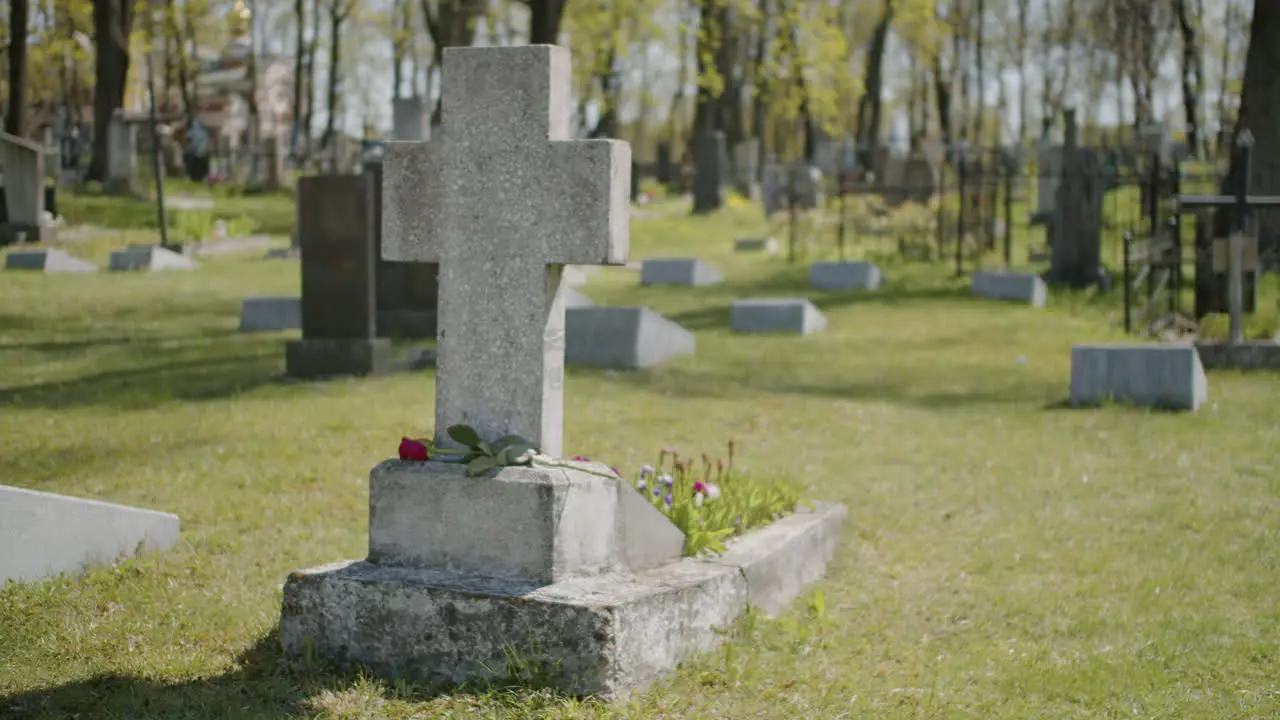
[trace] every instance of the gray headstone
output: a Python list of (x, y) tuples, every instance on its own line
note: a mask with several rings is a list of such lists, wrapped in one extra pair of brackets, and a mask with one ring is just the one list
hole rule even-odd
[(1043, 145), (1038, 152), (1037, 203), (1037, 213), (1045, 217), (1052, 217), (1055, 208), (1058, 189), (1061, 183), (1062, 175), (1063, 147)]
[(57, 249), (47, 249), (45, 250), (12, 251), (7, 254), (5, 268), (12, 270), (30, 270), (41, 271), (47, 274), (74, 273), (89, 273), (98, 271), (97, 266), (68, 254), (64, 251)]
[(285, 296), (247, 297), (242, 304), (239, 332), (275, 332), (302, 329), (302, 298)]
[(722, 208), (724, 201), (723, 159), (725, 155), (725, 137), (722, 131), (713, 131), (696, 139), (694, 152), (695, 173), (693, 183), (693, 213), (711, 212)]
[(814, 262), (809, 271), (809, 283), (812, 288), (828, 291), (840, 291), (852, 289), (867, 290), (877, 290), (883, 282), (883, 276), (879, 267), (873, 263), (867, 262)]
[(1030, 273), (1011, 273), (978, 271), (971, 274), (971, 291), (973, 295), (991, 299), (1027, 303), (1036, 307), (1044, 307), (1047, 300), (1047, 287), (1041, 276)]
[(775, 164), (765, 166), (762, 180), (761, 199), (766, 217), (788, 209), (788, 172), (787, 167)]
[(775, 237), (771, 236), (767, 237), (743, 238), (736, 239), (734, 245), (735, 252), (764, 252), (771, 255), (776, 254), (779, 250), (779, 244)]
[(1195, 411), (1208, 397), (1207, 380), (1195, 346), (1188, 345), (1152, 345), (1077, 345), (1073, 347), (1070, 390), (1070, 400), (1073, 405), (1094, 405), (1110, 401), (1167, 409)]
[(428, 143), (388, 143), (384, 157), (383, 257), (390, 260), (440, 263), (439, 334), (436, 392), (436, 442), (445, 448), (458, 446), (444, 431), (452, 424), (467, 423), (488, 440), (512, 433), (529, 438), (549, 455), (561, 454), (563, 411), (564, 301), (559, 291), (563, 264), (624, 264), (629, 246), (630, 146), (616, 140), (569, 141), (572, 112), (569, 51), (559, 46), (534, 46), (501, 48), (446, 48), (443, 87), (443, 124), (440, 136)]
[(290, 376), (303, 378), (379, 374), (390, 371), (390, 340), (376, 337), (375, 262), (372, 217), (373, 179), (364, 175), (320, 175), (300, 178), (296, 189), (301, 250), (302, 310), (302, 339), (286, 345), (286, 370)]
[(118, 559), (132, 557), (139, 551), (154, 552), (171, 548), (179, 539), (180, 519), (172, 514), (0, 485), (0, 588), (9, 581), (33, 582), (65, 573), (78, 573), (90, 566), (114, 563)]
[(108, 128), (108, 146), (106, 175), (103, 185), (104, 192), (119, 194), (128, 194), (134, 191), (135, 166), (137, 153), (135, 127), (118, 118), (111, 118)]
[(371, 202), (372, 221), (369, 228), (374, 237), (376, 265), (376, 329), (379, 336), (391, 338), (436, 338), (438, 301), (438, 265), (434, 263), (412, 263), (394, 262), (383, 259), (381, 245), (382, 181), (382, 165), (381, 160), (365, 164), (364, 172), (373, 178)]
[(696, 258), (661, 258), (644, 260), (641, 272), (641, 285), (667, 285), (706, 286), (722, 283), (722, 277), (718, 270)]
[(27, 228), (37, 228), (41, 223), (44, 210), (45, 190), (45, 165), (44, 148), (38, 143), (0, 131), (0, 163), (3, 167), (3, 177), (8, 223)]
[(197, 262), (171, 250), (157, 246), (133, 246), (123, 250), (112, 252), (109, 259), (109, 271), (148, 271), (152, 272), (176, 270), (192, 270), (199, 267)]
[(754, 196), (754, 190), (757, 185), (760, 166), (760, 145), (757, 138), (750, 138), (740, 142), (734, 146), (732, 153), (732, 159), (735, 189), (740, 194), (749, 198)]
[(694, 354), (696, 347), (695, 336), (684, 328), (647, 308), (639, 307), (576, 307), (566, 311), (566, 361), (568, 365), (628, 369), (646, 368), (666, 361), (677, 356)]
[(731, 309), (731, 328), (734, 332), (749, 333), (781, 333), (807, 335), (823, 330), (827, 324), (827, 319), (809, 300), (801, 298), (789, 298), (787, 299), (762, 299), (740, 300), (734, 302)]

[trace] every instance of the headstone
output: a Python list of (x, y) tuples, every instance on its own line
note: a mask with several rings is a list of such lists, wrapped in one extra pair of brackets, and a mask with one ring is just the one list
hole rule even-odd
[(1038, 152), (1037, 191), (1037, 201), (1035, 217), (1040, 218), (1046, 221), (1054, 215), (1056, 204), (1058, 189), (1061, 183), (1063, 166), (1063, 147), (1042, 144)]
[(6, 255), (5, 267), (9, 270), (35, 270), (50, 274), (75, 273), (89, 273), (98, 271), (98, 266), (70, 255), (63, 250), (55, 249), (45, 249), (43, 250), (11, 251)]
[(390, 341), (376, 335), (375, 264), (372, 218), (373, 179), (365, 175), (304, 176), (297, 183), (298, 206), (310, 209), (299, 214), (298, 232), (302, 248), (302, 339), (289, 342), (286, 348), (286, 373), (292, 377), (309, 378), (350, 375), (379, 375), (392, 370)]
[(715, 285), (721, 283), (723, 279), (718, 270), (696, 258), (653, 258), (644, 260), (641, 272), (641, 285), (668, 285), (701, 286)]
[(276, 332), (302, 329), (302, 301), (300, 297), (279, 296), (247, 297), (242, 304), (239, 331), (247, 333), (260, 332)]
[(285, 186), (287, 182), (286, 157), (285, 144), (275, 137), (265, 137), (261, 145), (261, 153), (264, 158), (266, 165), (265, 187), (270, 190), (275, 190)]
[(108, 124), (108, 150), (106, 164), (106, 173), (103, 185), (103, 192), (108, 194), (131, 195), (136, 192), (135, 181), (135, 170), (137, 149), (135, 127), (119, 117), (113, 117)]
[(818, 169), (825, 175), (834, 175), (839, 172), (841, 161), (841, 142), (823, 131), (818, 130), (814, 139), (814, 153), (811, 164)]
[(732, 152), (733, 180), (736, 192), (745, 197), (752, 198), (756, 196), (758, 185), (760, 158), (760, 146), (758, 138), (749, 138), (735, 145)]
[(180, 519), (172, 514), (108, 503), (0, 485), (0, 589), (8, 582), (34, 582), (65, 573), (78, 573), (91, 566), (110, 564), (122, 558), (134, 557), (138, 552), (158, 552), (171, 548), (179, 539)]
[(670, 142), (662, 142), (657, 145), (656, 152), (656, 169), (657, 181), (662, 184), (666, 184), (673, 181), (675, 177), (675, 170), (672, 158), (672, 148)]
[(761, 186), (761, 198), (766, 218), (770, 217), (787, 209), (789, 189), (788, 170), (786, 166), (773, 164), (765, 167), (763, 174)]
[(695, 167), (695, 175), (693, 183), (693, 213), (698, 214), (710, 212), (720, 209), (724, 202), (724, 183), (725, 179), (722, 175), (725, 137), (722, 131), (713, 131), (696, 138), (694, 159)]
[(374, 236), (373, 240), (376, 260), (377, 335), (390, 338), (435, 338), (437, 329), (438, 264), (433, 263), (408, 263), (387, 261), (382, 256), (382, 196), (383, 184), (382, 161), (365, 162), (364, 171), (373, 178), (374, 185), (371, 200), (372, 221), (369, 227)]
[(796, 298), (792, 299), (762, 299), (740, 300), (734, 302), (731, 309), (731, 328), (734, 332), (745, 333), (779, 333), (809, 335), (823, 330), (827, 324), (827, 318), (807, 299)]
[(566, 365), (624, 369), (641, 369), (656, 365), (678, 356), (695, 354), (696, 341), (692, 332), (645, 307), (571, 307), (566, 313)]
[(976, 271), (971, 274), (971, 290), (973, 295), (990, 299), (1026, 303), (1036, 307), (1044, 307), (1047, 301), (1047, 287), (1043, 279), (1038, 275), (1030, 273), (1015, 273)]
[(1158, 408), (1195, 411), (1208, 398), (1207, 380), (1196, 349), (1190, 345), (1077, 345), (1073, 347), (1070, 392), (1070, 403), (1079, 406), (1095, 405), (1109, 401), (1114, 401)]
[(813, 263), (810, 268), (809, 283), (812, 288), (826, 291), (865, 290), (876, 290), (883, 284), (883, 276), (879, 267), (871, 262), (858, 262), (827, 261)]
[(1063, 173), (1049, 230), (1051, 253), (1049, 276), (1055, 282), (1078, 288), (1093, 286), (1102, 281), (1101, 247), (1104, 183), (1101, 160), (1097, 152), (1076, 146), (1074, 114), (1068, 111), (1067, 118), (1068, 138), (1063, 150)]
[(819, 168), (799, 163), (788, 167), (788, 195), (786, 201), (789, 205), (794, 204), (795, 208), (802, 210), (807, 210), (821, 207), (825, 199), (823, 188), (823, 174)]
[(739, 238), (735, 240), (734, 247), (735, 251), (740, 252), (764, 252), (771, 255), (779, 252), (779, 244), (776, 238), (770, 236), (765, 237), (757, 237)]
[(41, 144), (0, 131), (0, 164), (3, 170), (4, 204), (6, 219), (0, 230), (0, 245), (6, 244), (21, 234), (24, 241), (34, 243), (52, 241), (55, 231), (44, 220), (46, 192), (44, 149)]
[(123, 250), (115, 251), (110, 254), (108, 269), (112, 271), (134, 271), (155, 272), (177, 270), (192, 270), (200, 267), (197, 262), (181, 254), (160, 246), (144, 245), (135, 245)]
[[(787, 518), (769, 534), (753, 536), (762, 547), (730, 562), (681, 561), (684, 535), (632, 487), (600, 464), (578, 467), (497, 467), (480, 477), (466, 477), (460, 463), (389, 460), (371, 472), (368, 558), (290, 573), (284, 589), (279, 636), (285, 653), (358, 665), (380, 675), (450, 682), (512, 680), (512, 655), (539, 670), (539, 681), (564, 692), (618, 697), (643, 687), (715, 639), (714, 632), (758, 600), (775, 609), (793, 599), (803, 579), (814, 579), (833, 550), (844, 508), (824, 508)], [(565, 329), (559, 265), (624, 261), (628, 242), (627, 145), (614, 141), (570, 142), (571, 78), (567, 48), (537, 46), (445, 49), (443, 59), (443, 132), (431, 144), (390, 144), (386, 156), (385, 250), (392, 260), (440, 262), (441, 294), (435, 425), (440, 446), (450, 425), (464, 421), (489, 443), (510, 432), (534, 440), (551, 456), (559, 456)], [(786, 568), (787, 573), (751, 573), (746, 567)], [(564, 177), (574, 193), (546, 177)]]
[(422, 97), (398, 97), (393, 99), (393, 139), (397, 141), (420, 142), (427, 140), (426, 129), (428, 114)]

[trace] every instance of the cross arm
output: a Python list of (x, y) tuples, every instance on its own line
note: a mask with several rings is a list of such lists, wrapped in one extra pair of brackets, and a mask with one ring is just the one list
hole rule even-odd
[(445, 194), (439, 166), (442, 159), (439, 144), (430, 142), (391, 142), (385, 146), (383, 158), (382, 217), (382, 259), (403, 262), (439, 262), (441, 257)]
[(577, 140), (550, 142), (552, 158), (550, 177), (545, 178), (544, 186), (560, 205), (560, 212), (548, 214), (555, 219), (555, 227), (547, 228), (547, 237), (554, 238), (551, 252), (555, 262), (567, 264), (599, 264), (620, 265), (626, 262), (629, 250), (631, 175), (631, 149), (628, 143), (615, 140)]

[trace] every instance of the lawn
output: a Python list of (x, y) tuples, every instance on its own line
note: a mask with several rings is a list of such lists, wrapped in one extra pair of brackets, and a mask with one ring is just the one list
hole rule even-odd
[[(1192, 416), (1115, 407), (1065, 410), (1072, 343), (1121, 340), (1115, 303), (1089, 295), (1055, 295), (1044, 311), (971, 299), (947, 266), (888, 264), (889, 286), (874, 295), (808, 292), (803, 262), (731, 253), (733, 236), (764, 229), (751, 209), (693, 220), (676, 211), (634, 223), (632, 257), (697, 254), (726, 272), (726, 284), (701, 289), (641, 288), (631, 269), (602, 269), (584, 291), (600, 304), (646, 304), (698, 333), (698, 354), (643, 373), (570, 370), (566, 390), (566, 450), (634, 469), (664, 445), (715, 452), (733, 437), (745, 470), (794, 482), (812, 499), (846, 503), (851, 517), (829, 576), (780, 619), (745, 618), (722, 649), (692, 661), (647, 693), (615, 708), (528, 689), (460, 688), (439, 692), (281, 661), (273, 635), (288, 571), (365, 554), (368, 469), (394, 453), (401, 435), (426, 435), (432, 422), (432, 374), (320, 383), (282, 382), (284, 336), (240, 336), (235, 331), (242, 297), (298, 291), (297, 263), (262, 261), (260, 253), (212, 258), (190, 274), (59, 276), (5, 274), (0, 287), (0, 461), (5, 483), (176, 512), (183, 520), (183, 539), (175, 550), (83, 576), (0, 590), (0, 717), (63, 718), (685, 717), (696, 718), (1259, 718), (1280, 716), (1280, 376), (1234, 373), (1210, 375), (1211, 402)], [(732, 336), (727, 330), (729, 306), (735, 296), (811, 296), (831, 320), (827, 332), (807, 338)]]

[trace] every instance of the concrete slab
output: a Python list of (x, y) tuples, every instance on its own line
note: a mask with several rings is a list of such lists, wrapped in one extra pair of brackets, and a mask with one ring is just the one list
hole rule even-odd
[(734, 332), (747, 333), (781, 333), (807, 335), (823, 330), (827, 324), (827, 319), (809, 300), (801, 298), (782, 298), (780, 299), (762, 299), (740, 300), (734, 302), (731, 309), (731, 328)]
[(11, 251), (6, 255), (5, 268), (9, 270), (27, 270), (40, 271), (46, 274), (81, 273), (88, 273), (97, 272), (99, 268), (93, 264), (70, 255), (64, 251), (57, 249)]
[(1044, 307), (1047, 300), (1047, 286), (1039, 275), (1028, 273), (1010, 273), (977, 271), (971, 274), (971, 290), (973, 295), (990, 299), (1026, 303), (1036, 307)]
[(834, 261), (832, 262), (816, 262), (811, 265), (809, 275), (809, 283), (812, 288), (826, 291), (865, 290), (870, 291), (878, 289), (884, 281), (880, 268), (873, 263), (863, 261), (851, 262)]
[(115, 563), (117, 559), (170, 549), (179, 540), (180, 520), (176, 515), (103, 502), (0, 485), (0, 587), (9, 582), (34, 582), (63, 573), (77, 573), (91, 566)]
[(724, 281), (719, 271), (697, 258), (657, 258), (644, 260), (641, 271), (641, 285), (664, 285), (705, 286), (718, 284)]
[(1191, 345), (1136, 344), (1132, 345), (1077, 345), (1073, 348), (1070, 389), (1070, 400), (1073, 405), (1084, 406), (1114, 401), (1156, 408), (1195, 411), (1208, 397), (1207, 380), (1196, 348)]
[(565, 356), (567, 365), (624, 369), (638, 369), (654, 366), (678, 356), (695, 354), (696, 339), (693, 333), (651, 310), (641, 307), (570, 307), (566, 311), (566, 335)]
[(239, 331), (248, 333), (255, 332), (275, 332), (291, 330), (300, 330), (302, 325), (301, 312), (301, 298), (285, 296), (256, 296), (247, 298), (243, 301), (240, 319)]
[(645, 688), (684, 661), (721, 643), (726, 629), (754, 602), (768, 615), (785, 609), (809, 583), (821, 577), (838, 544), (847, 511), (843, 506), (818, 505), (811, 512), (801, 512), (730, 542), (723, 557), (707, 559), (686, 558), (637, 573), (610, 573), (546, 585), (472, 577), (434, 570), (382, 566), (366, 561), (347, 561), (291, 573), (284, 591), (280, 635), (285, 654), (296, 657), (311, 652), (334, 663), (364, 665), (380, 675), (430, 682), (499, 681), (511, 679), (509, 657), (513, 652), (545, 681), (562, 691), (619, 699)]

